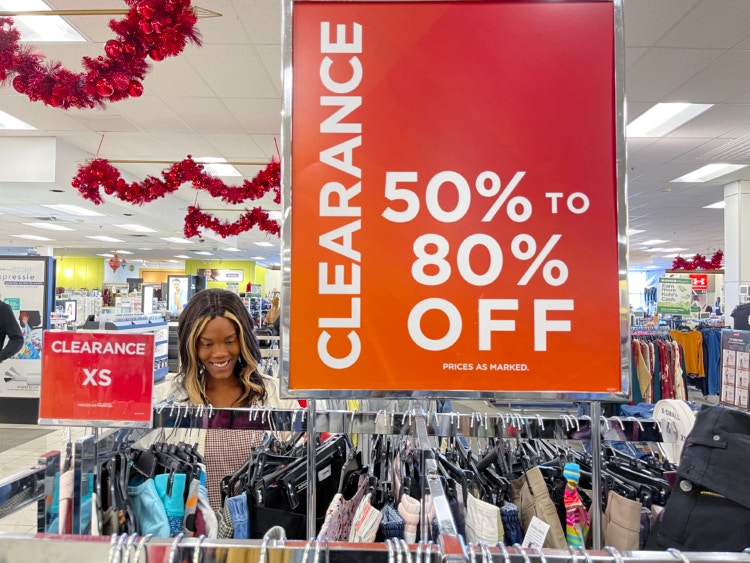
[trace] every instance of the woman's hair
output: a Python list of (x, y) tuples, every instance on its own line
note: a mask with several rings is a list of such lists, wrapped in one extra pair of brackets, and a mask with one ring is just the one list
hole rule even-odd
[(204, 371), (198, 357), (198, 340), (206, 325), (213, 319), (220, 316), (228, 319), (235, 325), (240, 346), (240, 355), (235, 374), (244, 389), (237, 403), (244, 406), (256, 400), (265, 401), (266, 393), (263, 381), (257, 371), (257, 364), (260, 358), (260, 352), (257, 339), (253, 331), (251, 318), (240, 298), (232, 292), (222, 289), (207, 289), (197, 293), (190, 299), (179, 317), (178, 331), (180, 370), (175, 380), (175, 384), (186, 392), (190, 404), (208, 404), (205, 388), (205, 380)]

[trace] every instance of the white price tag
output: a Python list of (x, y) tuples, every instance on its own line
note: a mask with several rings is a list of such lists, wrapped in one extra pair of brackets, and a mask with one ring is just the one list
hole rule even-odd
[(522, 547), (528, 547), (532, 545), (542, 548), (547, 534), (550, 528), (550, 525), (544, 522), (535, 516), (533, 516), (522, 543)]

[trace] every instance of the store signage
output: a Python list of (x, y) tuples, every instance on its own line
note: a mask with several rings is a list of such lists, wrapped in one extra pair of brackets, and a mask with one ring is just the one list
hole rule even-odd
[(691, 287), (693, 290), (704, 291), (708, 290), (708, 274), (690, 274), (689, 277), (691, 281)]
[(691, 280), (684, 278), (659, 278), (657, 294), (657, 313), (663, 314), (686, 315), (690, 315), (691, 311)]
[(206, 277), (207, 281), (239, 282), (243, 280), (244, 272), (242, 269), (197, 269), (197, 275)]
[(625, 204), (617, 173), (618, 119), (615, 79), (615, 9), (612, 2), (380, 2), (295, 2), (291, 26), (292, 82), (288, 179), (284, 185), (290, 262), (284, 273), (291, 297), (284, 300), (289, 359), (281, 369), (289, 394), (318, 396), (341, 390), (358, 395), (435, 391), (446, 396), (458, 390), (491, 392), (626, 393), (630, 373), (622, 363), (623, 343), (624, 247), (618, 244), (618, 212)]
[(750, 382), (750, 331), (744, 331), (722, 330), (722, 354), (720, 403), (733, 406), (748, 410), (749, 406)]
[(77, 422), (110, 427), (125, 426), (150, 427), (152, 418), (152, 400), (154, 357), (154, 334), (123, 334), (96, 332), (63, 332), (47, 331), (44, 335), (44, 352), (42, 364), (40, 411), (40, 424), (73, 424)]

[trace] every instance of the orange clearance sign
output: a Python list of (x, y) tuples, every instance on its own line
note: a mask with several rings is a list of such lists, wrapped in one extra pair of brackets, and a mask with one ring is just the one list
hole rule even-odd
[(154, 364), (154, 335), (46, 331), (44, 335), (44, 346), (40, 398), (40, 422), (47, 424), (72, 424), (84, 421), (87, 425), (143, 427), (151, 427), (152, 417), (153, 372)]
[(612, 2), (297, 2), (293, 5), (291, 29), (292, 76), (290, 120), (284, 124), (292, 144), (285, 155), (285, 205), (292, 210), (283, 235), (289, 251), (287, 311), (289, 361), (281, 371), (290, 394), (320, 396), (346, 391), (358, 395), (429, 391), (448, 396), (467, 391), (539, 393), (627, 394), (627, 339), (621, 321), (620, 271), (625, 263), (618, 241), (618, 206), (625, 206), (617, 175), (618, 119), (615, 77), (615, 10)]

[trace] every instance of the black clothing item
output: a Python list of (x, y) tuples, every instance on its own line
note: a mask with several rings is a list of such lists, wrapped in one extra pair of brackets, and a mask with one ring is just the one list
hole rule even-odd
[[(0, 346), (4, 346), (0, 351), (0, 362), (6, 360), (20, 351), (24, 344), (24, 338), (19, 324), (14, 317), (12, 309), (7, 303), (0, 301)], [(6, 336), (9, 340), (5, 345)]]
[(732, 312), (731, 315), (734, 319), (733, 327), (737, 330), (750, 330), (750, 303), (739, 304)]
[(647, 549), (664, 549), (670, 547), (694, 551), (741, 551), (750, 546), (750, 421), (750, 414), (721, 406), (704, 407), (697, 415), (694, 427), (687, 438), (680, 463), (677, 469), (679, 480), (649, 537)]

